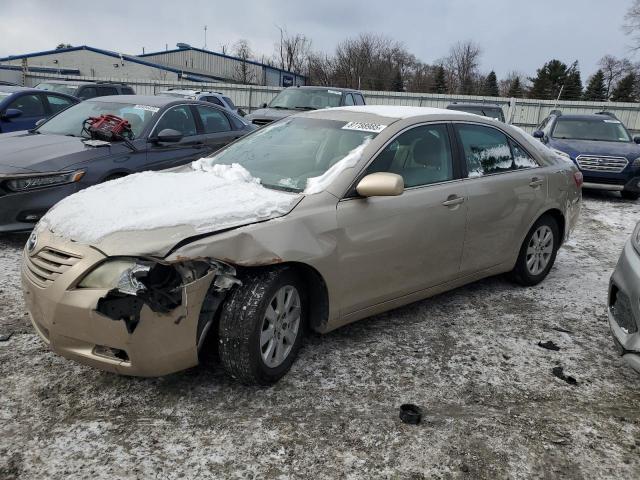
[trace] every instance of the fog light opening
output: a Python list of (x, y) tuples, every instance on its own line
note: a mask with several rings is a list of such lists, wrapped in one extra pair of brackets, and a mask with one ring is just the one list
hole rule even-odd
[(123, 350), (100, 345), (96, 345), (93, 350), (93, 352), (95, 355), (104, 357), (125, 362), (129, 363), (130, 361), (127, 353)]

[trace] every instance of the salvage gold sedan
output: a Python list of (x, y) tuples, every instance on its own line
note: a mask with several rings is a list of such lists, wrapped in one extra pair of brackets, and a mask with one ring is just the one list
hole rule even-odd
[(355, 321), (492, 275), (507, 273), (520, 285), (533, 285), (543, 280), (553, 266), (556, 254), (575, 224), (580, 209), (582, 177), (579, 170), (521, 131), (487, 118), (459, 112), (425, 108), (358, 106), (302, 113), (264, 127), (219, 152), (180, 169), (136, 174), (86, 189), (60, 202), (42, 219), (25, 246), (22, 276), (25, 299), (34, 327), (45, 342), (59, 355), (102, 369), (127, 375), (158, 376), (195, 366), (205, 338), (215, 336), (222, 365), (232, 377), (249, 384), (272, 384), (290, 369), (308, 328), (323, 333)]

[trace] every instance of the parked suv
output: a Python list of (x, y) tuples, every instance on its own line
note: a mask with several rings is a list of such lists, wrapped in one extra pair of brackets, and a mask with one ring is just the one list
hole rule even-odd
[(68, 94), (83, 100), (98, 97), (116, 95), (135, 95), (133, 88), (123, 83), (101, 82), (78, 81), (70, 80), (50, 80), (40, 83), (35, 87), (36, 89), (45, 90)]
[(248, 115), (247, 119), (256, 125), (261, 126), (302, 111), (314, 110), (335, 107), (357, 105), (365, 105), (364, 95), (359, 91), (350, 89), (327, 87), (310, 87), (299, 86), (283, 89), (268, 105), (264, 103), (260, 109)]
[(204, 91), (174, 88), (170, 88), (157, 94), (160, 95), (178, 97), (208, 102), (219, 106), (241, 116), (245, 116), (247, 114), (241, 109), (237, 108), (231, 99), (219, 92)]
[(619, 191), (624, 199), (637, 200), (640, 196), (640, 145), (640, 137), (632, 137), (622, 122), (611, 113), (607, 112), (585, 115), (565, 115), (555, 109), (538, 127), (533, 135), (562, 156), (573, 161), (584, 174), (584, 188)]
[(505, 119), (503, 111), (500, 105), (492, 103), (463, 103), (453, 102), (446, 107), (447, 109), (452, 110), (461, 111), (474, 114), (496, 119), (504, 123)]

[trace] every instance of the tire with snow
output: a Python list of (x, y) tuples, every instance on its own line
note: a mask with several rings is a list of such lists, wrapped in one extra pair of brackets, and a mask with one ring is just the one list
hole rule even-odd
[(223, 305), (219, 325), (219, 354), (223, 367), (229, 375), (245, 384), (252, 385), (268, 385), (276, 382), (287, 373), (296, 357), (301, 346), (305, 329), (307, 313), (307, 302), (302, 283), (293, 270), (285, 267), (250, 272), (242, 277), (242, 285), (232, 290)]
[(524, 240), (520, 250), (516, 264), (510, 275), (514, 281), (524, 286), (533, 286), (545, 279), (554, 263), (560, 243), (560, 234), (557, 222), (551, 215), (542, 215), (531, 228)]

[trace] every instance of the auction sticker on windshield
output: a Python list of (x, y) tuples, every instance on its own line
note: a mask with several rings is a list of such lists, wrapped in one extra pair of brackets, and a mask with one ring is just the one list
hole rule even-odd
[(159, 107), (155, 107), (146, 105), (136, 105), (135, 104), (134, 109), (149, 111), (155, 113), (159, 111)]
[(365, 131), (366, 132), (380, 133), (388, 125), (383, 125), (379, 124), (364, 122), (350, 122), (342, 127), (342, 129), (349, 130)]

